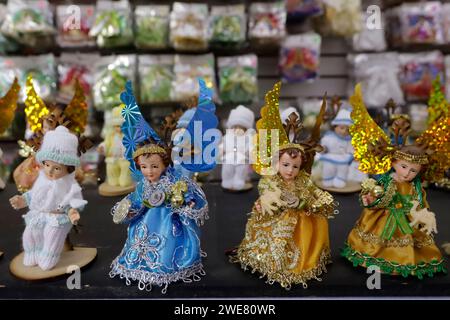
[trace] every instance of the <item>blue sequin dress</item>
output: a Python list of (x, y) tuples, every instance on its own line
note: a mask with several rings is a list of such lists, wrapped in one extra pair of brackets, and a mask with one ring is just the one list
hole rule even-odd
[[(121, 253), (112, 263), (110, 277), (120, 276), (120, 278), (125, 278), (128, 286), (133, 281), (138, 281), (138, 288), (150, 291), (153, 285), (163, 287), (162, 293), (166, 292), (168, 284), (180, 280), (187, 282), (200, 280), (200, 276), (205, 274), (202, 263), (201, 258), (207, 255), (201, 251), (200, 242), (200, 227), (208, 216), (208, 205), (202, 189), (190, 179), (174, 173), (173, 168), (168, 168), (157, 183), (152, 183), (144, 178), (138, 183), (135, 191), (126, 197), (130, 204), (127, 215), (123, 223), (129, 223), (127, 239)], [(170, 196), (173, 187), (177, 181), (184, 181), (187, 186), (187, 192), (184, 192), (184, 202), (178, 208), (171, 203)], [(164, 201), (155, 201), (147, 201), (157, 194), (163, 195)], [(120, 205), (119, 201), (112, 210), (113, 215)], [(193, 208), (188, 204), (195, 202)]]

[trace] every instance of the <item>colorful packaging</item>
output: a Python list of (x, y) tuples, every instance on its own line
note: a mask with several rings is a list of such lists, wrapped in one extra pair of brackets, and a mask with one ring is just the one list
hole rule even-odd
[[(58, 5), (56, 11), (57, 17), (56, 21), (58, 30), (57, 42), (60, 47), (83, 47), (87, 46), (90, 47), (95, 45), (95, 39), (89, 35), (89, 33), (94, 23), (95, 13), (95, 5), (79, 5)], [(79, 18), (78, 19), (74, 18), (76, 14)]]
[(356, 33), (360, 32), (363, 28), (360, 15), (362, 10), (361, 5), (361, 0), (323, 0), (325, 14), (316, 19), (315, 20), (317, 28), (322, 35), (339, 36), (347, 37), (348, 36), (352, 36)]
[(314, 79), (318, 76), (319, 63), (320, 59), (321, 36), (315, 33), (311, 32), (309, 33), (288, 36), (284, 41), (280, 51), (279, 69), (282, 77), (282, 81), (287, 82), (301, 82)]
[(135, 39), (134, 41), (137, 48), (148, 49), (163, 49), (168, 47), (169, 43), (169, 20), (170, 6), (164, 5), (138, 5), (135, 9)]
[(286, 11), (284, 3), (285, 2), (280, 1), (272, 3), (251, 3), (249, 10), (249, 39), (256, 45), (278, 45), (284, 37), (286, 33)]
[(174, 2), (170, 18), (170, 41), (173, 47), (178, 50), (195, 51), (200, 51), (208, 49), (208, 5), (199, 3), (188, 3)]
[(221, 48), (237, 48), (242, 47), (246, 39), (246, 31), (247, 21), (245, 11), (245, 4), (237, 4), (239, 5), (216, 6), (212, 6), (211, 10), (209, 28), (209, 37), (211, 46)]
[(258, 60), (256, 54), (248, 54), (246, 55), (227, 57), (219, 57), (218, 60), (219, 86), (220, 98), (223, 103), (251, 103), (258, 100), (257, 69)]
[(353, 50), (359, 52), (368, 52), (373, 51), (377, 52), (381, 51), (385, 51), (387, 47), (385, 36), (385, 24), (381, 16), (380, 20), (380, 24), (379, 28), (371, 24), (365, 23), (370, 17), (367, 12), (361, 13), (361, 17), (363, 28), (361, 32), (354, 34), (352, 38), (352, 42)]
[(310, 16), (314, 16), (323, 14), (323, 5), (322, 0), (286, 0), (287, 18), (289, 20), (298, 19), (302, 19), (306, 18)]
[(138, 57), (139, 61), (140, 96), (140, 103), (156, 103), (173, 101), (172, 85), (174, 80), (174, 55), (141, 55)]

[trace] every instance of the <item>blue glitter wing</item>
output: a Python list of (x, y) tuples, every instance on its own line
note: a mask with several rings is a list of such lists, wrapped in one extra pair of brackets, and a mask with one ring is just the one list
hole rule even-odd
[(161, 139), (158, 135), (145, 120), (142, 115), (133, 93), (132, 85), (132, 81), (127, 81), (125, 89), (120, 96), (121, 101), (126, 105), (122, 110), (122, 115), (125, 120), (121, 128), (124, 135), (123, 138), (123, 144), (125, 148), (125, 157), (130, 163), (130, 169), (132, 177), (136, 181), (140, 181), (142, 178), (142, 173), (137, 168), (133, 158), (133, 154), (136, 149), (138, 144), (150, 138), (159, 143)]
[[(212, 138), (212, 141), (203, 141), (207, 130), (216, 129), (217, 132), (218, 120), (216, 114), (215, 116), (216, 107), (213, 101), (213, 91), (207, 87), (205, 82), (202, 78), (198, 78), (199, 84), (199, 96), (197, 109), (189, 123), (186, 130), (192, 138), (190, 142), (194, 149), (194, 156), (191, 163), (182, 162), (181, 166), (186, 169), (193, 172), (203, 172), (211, 170), (216, 166), (217, 147), (220, 139)], [(195, 137), (195, 133), (200, 133), (199, 129), (195, 130), (195, 126), (199, 127), (201, 124), (201, 136)], [(212, 150), (212, 152), (203, 152), (206, 150)]]

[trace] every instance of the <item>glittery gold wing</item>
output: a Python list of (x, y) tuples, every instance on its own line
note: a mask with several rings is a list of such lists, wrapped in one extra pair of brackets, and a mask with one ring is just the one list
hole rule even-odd
[(289, 142), (288, 138), (282, 124), (279, 109), (279, 98), (281, 82), (277, 82), (274, 86), (272, 90), (268, 91), (265, 96), (265, 103), (261, 110), (261, 119), (256, 123), (257, 133), (255, 136), (255, 149), (253, 169), (260, 175), (269, 175), (274, 173), (272, 169), (272, 150), (274, 146), (278, 147)]
[(0, 134), (4, 133), (8, 129), (12, 123), (14, 119), (15, 111), (17, 107), (17, 102), (19, 94), (20, 88), (17, 78), (15, 78), (13, 83), (8, 91), (0, 100)]
[(30, 75), (27, 77), (26, 86), (25, 113), (27, 118), (28, 125), (33, 132), (36, 132), (42, 128), (42, 118), (48, 114), (49, 110), (43, 101), (38, 95), (35, 90), (33, 83), (32, 76)]
[(443, 178), (445, 171), (450, 168), (450, 118), (448, 115), (436, 120), (415, 140), (415, 144), (419, 145), (427, 150), (430, 154), (428, 158), (429, 163), (426, 170), (423, 175), (424, 179), (430, 182), (436, 182)]
[(84, 131), (87, 124), (88, 112), (88, 107), (86, 102), (86, 98), (83, 90), (77, 78), (75, 85), (75, 90), (74, 95), (70, 103), (69, 103), (64, 111), (64, 114), (69, 121), (70, 121), (69, 128), (71, 131), (77, 134), (82, 134)]
[(386, 172), (391, 168), (391, 161), (389, 156), (385, 155), (383, 156), (378, 154), (374, 149), (377, 145), (389, 146), (390, 141), (386, 134), (374, 121), (369, 114), (364, 103), (361, 90), (361, 85), (357, 83), (354, 94), (350, 99), (350, 103), (353, 108), (351, 115), (354, 124), (349, 128), (352, 138), (352, 144), (354, 148), (354, 157), (359, 163), (359, 170), (369, 174), (378, 174)]

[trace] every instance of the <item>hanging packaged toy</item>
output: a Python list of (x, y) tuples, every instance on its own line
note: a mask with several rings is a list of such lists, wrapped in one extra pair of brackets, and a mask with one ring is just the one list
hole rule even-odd
[(247, 21), (245, 11), (245, 7), (242, 3), (237, 5), (217, 6), (212, 6), (211, 10), (209, 28), (209, 37), (211, 46), (218, 48), (238, 48), (243, 46), (246, 39), (246, 31)]
[(432, 81), (439, 75), (443, 85), (444, 83), (444, 57), (440, 51), (427, 52), (406, 54), (400, 54), (399, 56), (401, 71), (399, 75), (400, 80), (406, 99), (411, 100), (426, 100), (429, 96), (432, 85)]
[(362, 30), (361, 15), (362, 8), (361, 7), (361, 0), (323, 0), (325, 15), (315, 19), (317, 28), (322, 35), (333, 35), (345, 37), (352, 36)]
[(249, 10), (249, 38), (255, 46), (275, 45), (276, 46), (280, 44), (286, 33), (286, 11), (284, 2), (279, 1), (272, 3), (251, 3)]
[(156, 103), (173, 101), (172, 86), (174, 79), (174, 55), (140, 55), (139, 58), (140, 99), (140, 102), (144, 104), (147, 103)]
[(95, 5), (58, 5), (56, 11), (57, 17), (56, 21), (58, 29), (57, 43), (61, 47), (82, 47), (86, 46), (90, 47), (95, 45), (95, 39), (89, 35), (89, 33), (94, 23), (95, 13)]
[(163, 49), (168, 47), (169, 41), (169, 19), (170, 7), (165, 5), (138, 5), (135, 9), (135, 38), (134, 42), (137, 48), (148, 49)]
[(247, 55), (228, 57), (219, 57), (218, 60), (219, 84), (220, 97), (223, 103), (251, 103), (258, 99), (257, 68), (258, 61), (256, 54), (249, 54)]
[(283, 82), (301, 82), (314, 79), (318, 76), (319, 62), (320, 57), (321, 37), (315, 33), (304, 33), (306, 34), (290, 35), (285, 39), (280, 51), (280, 56), (279, 67)]
[(106, 56), (99, 59), (95, 65), (94, 84), (93, 89), (94, 105), (97, 110), (105, 110), (110, 109), (120, 104), (120, 93), (127, 81), (135, 78), (136, 56), (134, 55), (120, 55), (116, 56)]
[(295, 20), (302, 20), (310, 16), (314, 16), (323, 14), (323, 9), (322, 0), (286, 0), (287, 17), (288, 21)]
[(215, 93), (216, 84), (215, 86), (214, 57), (211, 53), (204, 55), (198, 55), (194, 56), (188, 55), (176, 55), (175, 58), (175, 67), (174, 65), (175, 80), (172, 86), (175, 101), (184, 101), (194, 96), (197, 91), (198, 93), (198, 82), (197, 78), (200, 77), (204, 79), (207, 87), (212, 89)]
[(397, 53), (387, 52), (389, 53), (360, 54), (348, 56), (348, 60), (352, 68), (352, 77), (355, 82), (361, 82), (362, 89), (364, 93), (365, 102), (368, 106), (376, 108), (382, 108), (391, 97), (398, 105), (404, 104), (404, 98), (398, 77), (400, 70), (399, 58)]
[(200, 3), (186, 3), (174, 2), (170, 18), (170, 41), (172, 45), (176, 50), (197, 51), (202, 51), (208, 48), (207, 36), (208, 28), (208, 5)]
[(95, 22), (89, 33), (89, 36), (96, 37), (97, 45), (101, 48), (113, 48), (131, 45), (133, 41), (132, 18), (132, 14), (128, 0), (113, 1), (105, 0), (99, 0), (97, 3), (97, 9)]
[(377, 52), (381, 51), (385, 51), (387, 47), (385, 36), (385, 24), (383, 20), (384, 15), (380, 17), (380, 21), (381, 25), (378, 27), (369, 24), (370, 15), (366, 12), (361, 13), (361, 18), (363, 22), (363, 27), (361, 32), (354, 34), (352, 38), (352, 42), (353, 50), (359, 52), (368, 52), (373, 51)]

